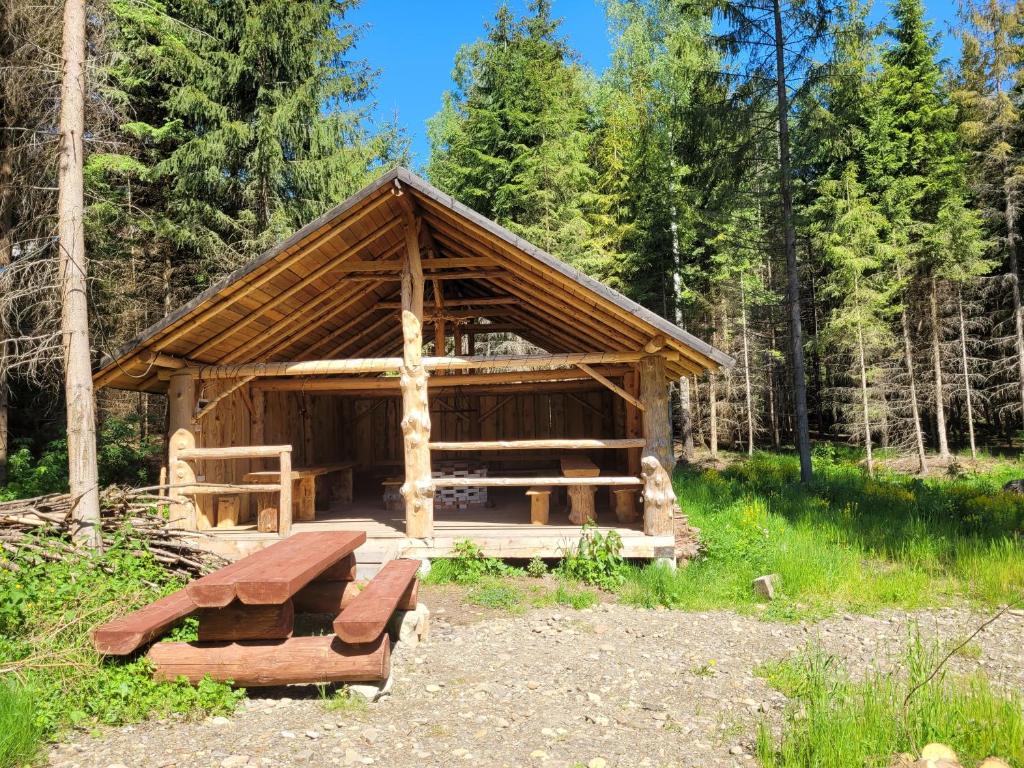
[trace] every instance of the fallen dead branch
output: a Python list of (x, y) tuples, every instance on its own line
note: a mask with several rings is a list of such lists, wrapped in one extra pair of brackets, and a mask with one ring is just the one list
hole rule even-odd
[[(129, 525), (134, 536), (144, 542), (151, 555), (171, 572), (190, 579), (224, 565), (227, 561), (201, 547), (201, 540), (209, 536), (202, 532), (170, 528), (160, 511), (177, 500), (154, 493), (148, 489), (129, 489), (113, 486), (101, 492), (102, 530), (105, 542), (111, 540)], [(46, 496), (0, 503), (0, 549), (11, 555), (30, 553), (45, 560), (57, 561), (80, 554), (71, 541), (73, 498), (68, 494), (52, 494)], [(5, 559), (0, 566), (13, 571), (18, 571), (18, 563)], [(40, 532), (51, 536), (44, 547), (35, 538)]]

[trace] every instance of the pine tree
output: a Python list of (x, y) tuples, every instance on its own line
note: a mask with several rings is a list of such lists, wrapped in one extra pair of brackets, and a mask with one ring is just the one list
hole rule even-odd
[(1001, 357), (995, 371), (1001, 397), (1011, 411), (1019, 410), (1024, 420), (1024, 309), (1022, 305), (1018, 259), (1020, 194), (1024, 180), (1019, 147), (1021, 136), (1020, 101), (1024, 92), (1020, 85), (1019, 44), (1021, 13), (1019, 4), (993, 0), (966, 2), (961, 6), (959, 34), (962, 44), (957, 86), (955, 96), (960, 109), (960, 129), (972, 154), (969, 178), (973, 201), (980, 211), (995, 254), (1002, 263), (1005, 277), (996, 283), (996, 304), (1006, 314), (995, 330), (995, 340)]
[(955, 129), (955, 108), (946, 97), (937, 57), (937, 43), (931, 38), (920, 0), (896, 0), (893, 6), (895, 44), (884, 54), (879, 89), (879, 106), (873, 131), (873, 152), (868, 164), (869, 179), (887, 219), (887, 241), (895, 250), (896, 279), (905, 285), (902, 299), (904, 307), (901, 320), (911, 420), (922, 473), (926, 469), (911, 332), (912, 298), (921, 297), (926, 301), (930, 333), (928, 341), (932, 371), (932, 399), (940, 456), (949, 456), (938, 308), (941, 254), (929, 246), (929, 228), (936, 223), (940, 209), (958, 186), (963, 161)]
[(886, 405), (882, 365), (895, 345), (890, 326), (891, 294), (886, 288), (884, 266), (887, 257), (881, 234), (885, 224), (884, 218), (867, 197), (863, 186), (858, 182), (856, 164), (851, 162), (839, 180), (825, 180), (820, 186), (820, 196), (815, 206), (816, 238), (829, 267), (823, 293), (836, 302), (823, 332), (829, 348), (842, 358), (835, 363), (853, 371), (848, 378), (854, 382), (860, 396), (842, 401), (841, 413), (844, 423), (853, 435), (859, 435), (865, 447), (868, 473), (874, 474), (873, 435), (885, 419)]
[(558, 36), (560, 21), (552, 18), (549, 0), (532, 0), (526, 16), (517, 20), (506, 5), (500, 6), (484, 41), (462, 48), (456, 58), (454, 74), (455, 89), (445, 95), (441, 111), (429, 122), (431, 153), (427, 171), (432, 181), (482, 214), (493, 219), (564, 260), (599, 277), (609, 273), (608, 259), (595, 224), (603, 208), (590, 160), (591, 140), (584, 74), (568, 44)]
[[(358, 35), (344, 17), (358, 0), (259, 0), (242, 4), (214, 4), (185, 0), (141, 4), (125, 0), (113, 0), (110, 8), (116, 22), (118, 52), (109, 71), (113, 86), (106, 97), (130, 105), (133, 115), (121, 128), (129, 153), (93, 157), (89, 171), (100, 200), (91, 209), (98, 238), (112, 231), (134, 243), (151, 272), (164, 280), (165, 306), (178, 302), (178, 286), (188, 294), (262, 251), (346, 197), (404, 154), (404, 142), (391, 127), (375, 135), (361, 106), (373, 87), (375, 73), (366, 62), (350, 57)], [(140, 208), (152, 214), (138, 217)]]

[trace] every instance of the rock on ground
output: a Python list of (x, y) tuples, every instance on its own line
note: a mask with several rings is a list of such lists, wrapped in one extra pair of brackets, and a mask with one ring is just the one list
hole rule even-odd
[[(117, 764), (139, 768), (207, 768), (218, 766), (345, 766), (374, 765), (403, 768), (459, 765), (562, 768), (583, 764), (596, 767), (729, 767), (757, 765), (752, 755), (757, 724), (763, 719), (777, 725), (786, 700), (753, 673), (760, 661), (791, 656), (814, 639), (856, 671), (874, 662), (893, 665), (914, 621), (924, 634), (960, 638), (981, 619), (963, 609), (837, 617), (817, 624), (776, 624), (727, 612), (690, 613), (635, 609), (608, 603), (588, 610), (538, 609), (521, 616), (491, 615), (468, 624), (429, 594), (424, 598), (434, 606), (430, 640), (413, 648), (399, 646), (393, 659), (395, 681), (390, 695), (363, 709), (328, 710), (315, 691), (292, 688), (255, 691), (229, 722), (164, 720), (102, 731), (98, 737), (82, 732), (50, 751), (50, 765), (65, 768), (104, 768)], [(1024, 686), (1023, 615), (1007, 614), (977, 638), (980, 659), (954, 658), (954, 667), (978, 664), (998, 683)]]

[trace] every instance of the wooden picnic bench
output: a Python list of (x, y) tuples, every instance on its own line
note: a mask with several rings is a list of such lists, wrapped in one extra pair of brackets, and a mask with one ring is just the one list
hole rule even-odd
[[(314, 520), (317, 508), (326, 509), (333, 500), (351, 504), (353, 496), (353, 469), (358, 465), (353, 460), (318, 465), (292, 468), (289, 473), (293, 484), (292, 503), (293, 519), (300, 521)], [(277, 496), (272, 493), (260, 493), (256, 495), (257, 505), (257, 526), (259, 531), (270, 532), (278, 531)], [(276, 470), (261, 470), (247, 473), (242, 477), (244, 482), (264, 485), (280, 483), (281, 472)]]
[[(396, 611), (416, 609), (418, 560), (390, 561), (362, 592), (353, 582), (356, 571), (355, 549), (366, 540), (364, 532), (299, 533), (190, 583), (183, 589), (130, 614), (107, 623), (93, 630), (93, 644), (100, 653), (125, 656), (152, 642), (188, 615), (199, 615), (198, 642), (155, 642), (148, 655), (158, 679), (172, 680), (182, 676), (195, 683), (207, 676), (248, 686), (300, 683), (373, 681), (388, 677), (391, 646), (385, 629)], [(325, 613), (334, 616), (335, 636), (292, 637), (296, 612)]]

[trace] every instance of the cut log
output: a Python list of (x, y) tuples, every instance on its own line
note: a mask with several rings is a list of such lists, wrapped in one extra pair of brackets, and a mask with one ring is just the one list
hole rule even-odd
[(342, 682), (372, 682), (386, 679), (390, 670), (390, 639), (383, 635), (371, 642), (359, 645), (346, 644), (333, 635), (310, 637), (298, 637), (275, 641), (243, 641), (235, 643), (158, 643), (151, 648), (148, 656), (154, 667), (154, 678), (169, 681), (183, 677), (193, 683), (198, 683), (207, 675), (217, 681), (230, 681), (239, 686), (249, 687)]
[(196, 610), (196, 606), (187, 594), (186, 590), (182, 589), (156, 601), (139, 610), (108, 622), (94, 629), (92, 633), (93, 645), (99, 653), (107, 655), (127, 655), (149, 642), (153, 641)]
[(353, 581), (321, 581), (317, 580), (310, 583), (297, 592), (293, 599), (294, 606), (296, 613), (323, 614), (329, 614), (335, 617), (350, 604), (361, 591), (361, 587)]
[(547, 525), (549, 520), (550, 503), (551, 489), (543, 487), (531, 487), (526, 493), (531, 502), (531, 523), (535, 525)]
[[(278, 510), (276, 506), (260, 506), (257, 518), (257, 531), (271, 533), (278, 531)], [(257, 497), (260, 504), (270, 501), (272, 502), (277, 494), (267, 494), (265, 499), (263, 493)]]
[(299, 533), (191, 583), (186, 588), (190, 597), (198, 607), (226, 607), (237, 597), (244, 603), (251, 604), (283, 603), (320, 573), (352, 552), (366, 540), (365, 532), (331, 532)]
[(356, 555), (352, 553), (326, 569), (315, 578), (313, 582), (326, 581), (354, 581), (356, 577), (357, 567)]
[(597, 519), (595, 502), (596, 488), (591, 485), (574, 485), (568, 487), (568, 497), (570, 505), (569, 521), (576, 525), (582, 525), (588, 523), (594, 523)]
[(285, 639), (292, 634), (294, 623), (294, 608), (291, 600), (277, 605), (262, 605), (250, 606), (235, 602), (224, 608), (215, 608), (201, 609), (198, 614), (199, 620), (198, 637), (200, 642)]
[(351, 604), (342, 611), (334, 622), (334, 629), (339, 638), (347, 642), (356, 643), (369, 642), (382, 634), (392, 614), (403, 605), (415, 607), (415, 594), (409, 593), (416, 588), (416, 574), (420, 565), (419, 561), (402, 559), (388, 562)]
[(220, 528), (225, 527), (236, 527), (239, 521), (240, 507), (240, 497), (236, 495), (217, 497), (216, 504), (216, 527)]
[(637, 489), (633, 488), (610, 488), (613, 501), (613, 507), (617, 520), (622, 523), (630, 523), (635, 522), (639, 519), (639, 515), (637, 499), (638, 493)]

